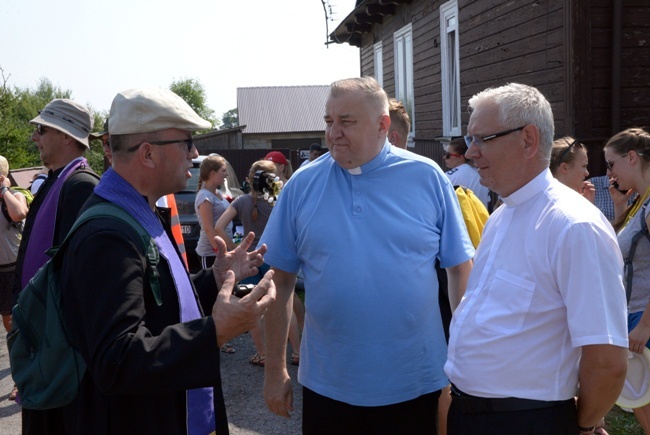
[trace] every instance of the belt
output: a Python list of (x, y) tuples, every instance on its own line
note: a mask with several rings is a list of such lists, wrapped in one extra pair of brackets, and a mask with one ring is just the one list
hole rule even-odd
[(468, 395), (457, 388), (452, 384), (451, 389), (451, 394), (453, 401), (459, 405), (462, 412), (466, 414), (475, 414), (486, 413), (519, 411), (530, 410), (561, 406), (574, 401), (574, 399), (570, 399), (558, 401), (544, 401), (511, 397), (505, 398), (485, 398)]

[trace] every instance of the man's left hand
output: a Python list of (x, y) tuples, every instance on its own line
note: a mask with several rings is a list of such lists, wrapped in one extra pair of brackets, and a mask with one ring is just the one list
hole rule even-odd
[(258, 274), (258, 267), (264, 263), (263, 255), (266, 253), (266, 245), (262, 245), (260, 248), (250, 252), (246, 252), (255, 238), (254, 232), (249, 232), (239, 245), (233, 251), (227, 251), (226, 242), (220, 237), (216, 235), (215, 240), (217, 247), (217, 252), (215, 261), (212, 268), (215, 279), (219, 288), (221, 288), (226, 278), (226, 274), (228, 270), (233, 270), (236, 282), (254, 275)]

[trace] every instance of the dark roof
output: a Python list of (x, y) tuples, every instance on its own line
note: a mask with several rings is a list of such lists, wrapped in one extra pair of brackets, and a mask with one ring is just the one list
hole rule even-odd
[(237, 89), (237, 106), (239, 123), (246, 126), (245, 134), (260, 133), (309, 132), (325, 130), (324, 116), (325, 106), (329, 91), (329, 85), (313, 86), (254, 87)]
[(346, 18), (342, 20), (336, 29), (329, 35), (330, 41), (337, 43), (347, 43), (353, 46), (361, 47), (362, 39), (362, 34), (371, 32), (373, 25), (382, 23), (385, 15), (395, 15), (397, 6), (401, 4), (410, 4), (413, 0), (358, 0), (354, 9)]

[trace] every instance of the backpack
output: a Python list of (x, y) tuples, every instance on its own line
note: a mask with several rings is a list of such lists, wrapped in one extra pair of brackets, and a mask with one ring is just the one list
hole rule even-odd
[(458, 199), (465, 224), (474, 247), (477, 248), (482, 236), (482, 232), (489, 215), (487, 210), (482, 202), (470, 189), (459, 186), (454, 186), (455, 191)]
[(148, 280), (157, 304), (162, 305), (157, 268), (159, 253), (151, 237), (136, 220), (119, 207), (111, 203), (100, 203), (90, 207), (81, 214), (60, 246), (49, 248), (48, 253), (52, 258), (41, 268), (20, 293), (17, 302), (12, 311), (13, 321), (12, 329), (7, 336), (12, 377), (17, 386), (23, 407), (29, 409), (42, 410), (60, 407), (72, 402), (78, 394), (79, 386), (86, 372), (86, 364), (80, 354), (72, 345), (69, 339), (61, 305), (60, 270), (65, 251), (71, 237), (80, 226), (89, 220), (100, 217), (111, 217), (125, 222), (138, 232), (142, 243), (142, 248), (147, 258)]
[[(8, 189), (13, 193), (17, 192), (24, 195), (28, 208), (30, 207), (34, 197), (31, 191), (28, 189), (17, 186), (13, 186)], [(23, 226), (23, 221), (14, 222), (10, 216), (6, 205), (5, 201), (1, 201), (0, 208), (8, 223), (12, 223), (16, 227), (22, 232)]]

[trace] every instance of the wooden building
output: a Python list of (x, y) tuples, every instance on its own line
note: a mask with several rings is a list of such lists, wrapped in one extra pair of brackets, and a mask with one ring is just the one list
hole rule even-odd
[(648, 126), (650, 117), (650, 2), (646, 0), (453, 0), (358, 0), (355, 7), (330, 35), (331, 42), (347, 43), (360, 48), (361, 75), (371, 75), (378, 79), (389, 95), (405, 102), (413, 121), (409, 148), (440, 162), (445, 138), (464, 134), (468, 122), (467, 101), (474, 94), (488, 87), (517, 82), (536, 86), (551, 102), (554, 113), (557, 137), (572, 134), (590, 147), (590, 171), (595, 175), (605, 173), (601, 147), (611, 135), (629, 126)]

